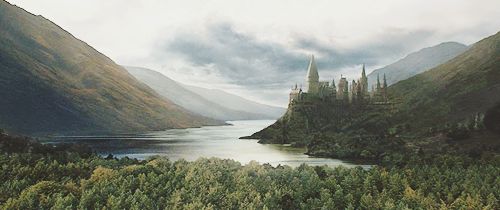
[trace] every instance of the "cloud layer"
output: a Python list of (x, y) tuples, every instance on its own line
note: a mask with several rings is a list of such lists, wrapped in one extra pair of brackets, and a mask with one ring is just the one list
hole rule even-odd
[(382, 0), (378, 1), (366, 0), (343, 1), (339, 0), (319, 0), (315, 1), (299, 0), (258, 0), (250, 1), (228, 0), (187, 0), (183, 1), (157, 0), (142, 1), (128, 0), (92, 0), (78, 1), (56, 0), (7, 0), (33, 13), (43, 15), (121, 64), (155, 69), (180, 82), (206, 87), (221, 88), (264, 103), (286, 106), (288, 88), (296, 82), (303, 84), (309, 55), (315, 53), (322, 79), (338, 78), (342, 73), (353, 79), (358, 76), (361, 64), (366, 63), (369, 71), (393, 62), (411, 52), (447, 41), (454, 41), (471, 44), (500, 30), (500, 0), (438, 0), (430, 2), (418, 0)]
[(430, 38), (434, 32), (422, 30), (411, 32), (401, 30), (388, 32), (373, 42), (369, 42), (352, 49), (342, 49), (330, 43), (325, 43), (313, 38), (297, 37), (287, 45), (269, 41), (263, 41), (254, 36), (236, 31), (233, 25), (223, 22), (207, 25), (203, 33), (193, 33), (183, 32), (178, 34), (168, 41), (158, 46), (154, 51), (155, 64), (173, 57), (181, 59), (182, 66), (188, 66), (183, 68), (178, 73), (192, 75), (197, 74), (197, 78), (205, 78), (209, 80), (213, 77), (219, 78), (232, 85), (245, 87), (255, 94), (264, 93), (259, 96), (264, 97), (272, 89), (277, 90), (280, 95), (267, 96), (268, 100), (274, 98), (274, 103), (282, 103), (286, 98), (286, 88), (295, 83), (303, 83), (309, 58), (311, 54), (315, 55), (324, 80), (331, 80), (334, 76), (339, 77), (341, 73), (352, 78), (359, 76), (361, 63), (365, 63), (368, 66), (376, 66), (381, 64), (385, 59), (397, 57)]

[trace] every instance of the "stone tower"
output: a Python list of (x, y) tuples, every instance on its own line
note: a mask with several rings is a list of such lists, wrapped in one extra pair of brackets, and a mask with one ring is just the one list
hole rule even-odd
[(385, 89), (386, 89), (388, 85), (387, 84), (386, 76), (384, 72), (383, 77), (383, 83), (382, 87)]
[(319, 78), (317, 66), (314, 57), (314, 55), (312, 55), (309, 63), (306, 81), (307, 81), (308, 91), (307, 89), (308, 94), (314, 94), (314, 95), (318, 94), (319, 90)]
[(380, 83), (379, 74), (377, 74), (377, 78), (376, 89), (377, 92), (380, 92), (381, 87)]
[(362, 74), (359, 83), (361, 91), (360, 94), (363, 97), (369, 97), (368, 84), (368, 79), (365, 72), (365, 64), (363, 64), (362, 70)]
[(331, 85), (332, 89), (332, 93), (335, 98), (337, 95), (337, 91), (335, 83), (335, 79), (332, 79), (332, 87)]
[(339, 80), (337, 92), (337, 96), (336, 98), (340, 100), (344, 100), (348, 101), (349, 97), (349, 93), (348, 88), (349, 90), (349, 85), (347, 79), (344, 77), (342, 75), (340, 80)]

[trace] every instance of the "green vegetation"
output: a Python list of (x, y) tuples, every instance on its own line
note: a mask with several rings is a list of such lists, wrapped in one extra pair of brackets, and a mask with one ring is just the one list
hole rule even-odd
[(418, 154), (465, 154), (476, 156), (485, 151), (500, 152), (500, 86), (498, 82), (500, 78), (500, 32), (473, 44), (468, 50), (447, 62), (425, 72), (390, 86), (388, 90), (390, 105), (364, 104), (340, 105), (321, 100), (299, 103), (289, 107), (287, 113), (274, 124), (246, 138), (261, 139), (260, 143), (289, 143), (296, 146), (306, 146), (310, 155), (342, 158), (363, 159), (382, 161), (389, 155), (401, 153)]
[[(104, 158), (94, 155), (75, 151), (71, 152), (5, 136), (0, 137), (0, 165), (2, 169), (0, 173), (0, 209), (7, 209), (498, 209), (500, 197), (500, 156), (492, 154), (484, 154), (479, 158), (472, 158), (465, 156), (409, 156), (395, 155), (386, 160), (386, 164), (369, 169), (337, 167), (338, 168), (302, 166), (295, 168), (284, 166), (273, 167), (266, 164), (262, 165), (254, 162), (243, 166), (238, 162), (213, 158), (189, 162), (181, 160), (174, 162), (157, 157), (142, 161), (126, 158), (118, 159), (111, 157)], [(15, 150), (15, 148), (32, 148)]]

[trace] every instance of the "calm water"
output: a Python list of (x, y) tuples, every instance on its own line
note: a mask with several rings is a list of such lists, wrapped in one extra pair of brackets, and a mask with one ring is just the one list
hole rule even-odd
[[(149, 156), (156, 155), (165, 156), (171, 160), (185, 159), (188, 160), (195, 160), (201, 157), (216, 157), (226, 159), (233, 159), (245, 164), (252, 160), (262, 163), (268, 163), (274, 166), (279, 164), (284, 165), (297, 166), (303, 163), (310, 165), (325, 165), (334, 166), (343, 165), (349, 167), (357, 165), (335, 159), (307, 157), (304, 153), (306, 149), (293, 148), (289, 146), (275, 145), (265, 145), (257, 143), (257, 140), (240, 140), (239, 137), (249, 135), (275, 122), (270, 120), (253, 120), (251, 121), (228, 121), (233, 126), (211, 126), (199, 128), (181, 129), (175, 129), (144, 134), (136, 135), (106, 136), (87, 136), (57, 137), (54, 143), (61, 142), (77, 142), (87, 144), (102, 155), (112, 154), (118, 157), (127, 156), (133, 158), (144, 159)], [(370, 167), (366, 165), (359, 165), (363, 167)]]

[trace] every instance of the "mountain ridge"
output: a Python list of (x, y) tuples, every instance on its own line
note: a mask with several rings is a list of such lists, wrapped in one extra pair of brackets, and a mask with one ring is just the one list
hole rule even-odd
[(187, 85), (184, 84), (183, 86), (192, 91), (198, 94), (206, 99), (219, 104), (220, 105), (230, 109), (234, 109), (238, 110), (243, 108), (243, 109), (253, 113), (261, 113), (272, 117), (268, 119), (276, 119), (280, 117), (286, 110), (285, 108), (264, 104), (247, 99), (237, 95), (232, 94), (222, 90), (216, 89), (210, 89)]
[(386, 74), (388, 85), (391, 85), (397, 82), (411, 77), (417, 74), (433, 68), (448, 61), (468, 49), (469, 46), (456, 42), (442, 42), (442, 43), (429, 47), (423, 48), (417, 51), (411, 53), (400, 59), (395, 62), (373, 71), (368, 75), (369, 87), (376, 83), (377, 75), (379, 75), (381, 79), (385, 73)]
[(192, 114), (168, 101), (162, 99), (151, 89), (134, 78), (109, 58), (56, 24), (39, 15), (34, 15), (3, 0), (0, 3), (0, 70), (0, 93), (4, 100), (0, 101), (0, 126), (11, 132), (23, 134), (38, 135), (54, 133), (96, 133), (137, 132), (170, 128), (195, 127), (203, 125), (221, 124), (221, 122)]
[(330, 102), (312, 98), (303, 104), (289, 106), (287, 112), (272, 125), (243, 139), (260, 139), (259, 143), (291, 144), (295, 146), (306, 146), (308, 155), (341, 158), (359, 158), (381, 160), (389, 156), (405, 155), (405, 153), (426, 153), (430, 154), (457, 153), (476, 155), (500, 150), (500, 82), (500, 32), (474, 43), (463, 53), (436, 67), (405, 80), (400, 81), (388, 87), (389, 103), (346, 104), (342, 102), (337, 109), (332, 109)]
[(165, 98), (172, 101), (178, 105), (192, 112), (208, 117), (221, 120), (245, 120), (268, 119), (272, 119), (272, 117), (259, 113), (253, 113), (242, 110), (237, 110), (221, 106), (220, 104), (205, 98), (185, 87), (186, 85), (177, 82), (171, 79), (159, 72), (147, 68), (128, 66), (124, 67), (135, 77), (153, 89)]

